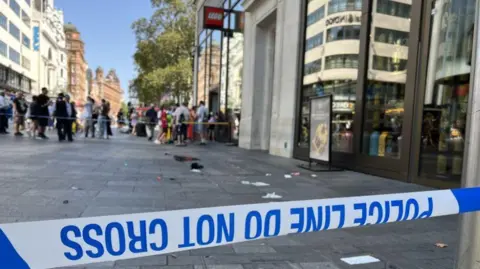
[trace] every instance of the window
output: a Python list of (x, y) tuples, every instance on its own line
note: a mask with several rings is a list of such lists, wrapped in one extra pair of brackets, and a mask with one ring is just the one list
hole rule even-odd
[(322, 6), (307, 16), (307, 26), (309, 26), (315, 23), (324, 18), (325, 14), (325, 6)]
[(18, 16), (20, 17), (20, 7), (16, 0), (10, 0), (10, 7), (14, 12)]
[(407, 32), (400, 31), (382, 28), (376, 27), (375, 30), (375, 41), (378, 42), (390, 44), (394, 44), (398, 45), (407, 46), (408, 44), (409, 33)]
[(62, 69), (61, 68), (60, 73), (61, 78), (65, 77), (64, 76), (64, 70)]
[(362, 7), (362, 0), (330, 0), (328, 6), (328, 14), (331, 14), (339, 12), (350, 11), (361, 11)]
[(31, 0), (25, 0), (26, 3), (30, 6), (31, 6)]
[(22, 56), (22, 67), (23, 67), (28, 70), (30, 70), (31, 66), (31, 63), (29, 59), (24, 56)]
[(373, 69), (383, 71), (394, 72), (406, 70), (406, 68), (407, 60), (401, 59), (397, 57), (393, 58), (389, 57), (385, 57), (374, 55), (373, 58)]
[(400, 17), (409, 19), (410, 18), (411, 10), (411, 5), (389, 0), (378, 0), (377, 3), (377, 12), (380, 13), (388, 15)]
[(7, 57), (7, 44), (2, 41), (0, 41), (0, 55), (1, 55), (5, 57)]
[(318, 34), (308, 39), (307, 38), (305, 50), (307, 51), (322, 45), (323, 43), (323, 32), (322, 32)]
[(16, 26), (11, 22), (10, 22), (9, 26), (9, 30), (10, 34), (18, 40), (20, 41), (20, 31), (18, 27)]
[(0, 12), (0, 27), (5, 28), (3, 29), (7, 30), (7, 18), (4, 14)]
[(22, 20), (26, 25), (30, 27), (30, 24), (31, 20), (27, 13), (23, 10), (22, 11)]
[(25, 47), (30, 48), (30, 43), (31, 45), (30, 38), (24, 34), (22, 34), (22, 43)]
[(10, 60), (18, 64), (20, 64), (20, 53), (15, 50), (14, 49), (10, 47), (9, 50), (9, 56)]
[(329, 42), (341, 40), (359, 40), (360, 36), (360, 25), (351, 25), (347, 26), (343, 26), (333, 27), (327, 30), (327, 42)]
[(63, 64), (64, 60), (64, 56), (65, 55), (61, 54), (61, 61)]
[(342, 55), (339, 55), (327, 56), (325, 61), (326, 63), (325, 69), (339, 69), (343, 68), (352, 69), (357, 69), (358, 67), (358, 54), (346, 54)]
[(322, 67), (322, 61), (323, 60), (319, 59), (312, 62), (305, 64), (305, 66), (304, 75), (306, 76), (320, 71)]

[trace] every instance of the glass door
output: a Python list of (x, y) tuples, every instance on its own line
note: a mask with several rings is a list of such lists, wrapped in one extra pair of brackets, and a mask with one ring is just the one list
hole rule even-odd
[(415, 84), (419, 43), (419, 33), (422, 1), (413, 1), (409, 0), (400, 2), (391, 0), (371, 0), (369, 10), (371, 18), (369, 25), (369, 30), (364, 46), (366, 52), (364, 77), (362, 93), (363, 105), (357, 112), (362, 124), (360, 129), (358, 161), (361, 168), (376, 174), (406, 180), (408, 173), (408, 160), (409, 160)]
[(425, 12), (430, 18), (426, 23), (425, 29), (428, 34), (428, 42), (424, 49), (425, 58), (423, 61), (426, 67), (421, 83), (419, 117), (415, 125), (421, 132), (415, 139), (417, 155), (416, 161), (413, 165), (416, 182), (441, 187), (450, 187), (459, 186), (461, 177), (464, 151), (464, 139), (466, 131), (466, 119), (471, 75), (471, 66), (475, 17), (476, 0), (430, 0), (429, 8)]

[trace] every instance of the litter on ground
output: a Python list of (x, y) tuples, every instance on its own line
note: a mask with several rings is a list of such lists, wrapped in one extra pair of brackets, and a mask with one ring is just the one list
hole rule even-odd
[(435, 246), (439, 248), (446, 248), (449, 246), (447, 244), (443, 243), (436, 243)]
[(292, 178), (292, 176), (288, 174), (285, 174), (284, 177), (288, 179), (288, 178)]
[(270, 176), (273, 174), (267, 173), (265, 176), (269, 177)]
[(251, 183), (251, 185), (258, 187), (270, 186), (270, 184), (262, 182), (253, 182), (255, 183)]
[(272, 193), (268, 193), (264, 196), (261, 197), (264, 199), (280, 199), (283, 197), (279, 195), (278, 195), (274, 192)]
[(202, 171), (198, 169), (192, 169), (191, 172), (197, 173), (201, 173)]

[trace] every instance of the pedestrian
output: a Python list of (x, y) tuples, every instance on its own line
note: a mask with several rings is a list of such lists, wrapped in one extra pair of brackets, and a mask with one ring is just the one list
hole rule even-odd
[(5, 96), (5, 91), (1, 90), (0, 93), (0, 134), (8, 134), (7, 130), (8, 126), (8, 122), (7, 113), (9, 104), (6, 97)]
[(176, 128), (177, 146), (178, 145), (182, 146), (185, 145), (185, 141), (187, 134), (187, 127), (186, 123), (188, 122), (190, 114), (186, 103), (184, 103), (180, 105), (177, 105), (177, 109), (176, 109), (174, 114), (175, 118)]
[(30, 138), (31, 137), (36, 138), (36, 136), (38, 125), (38, 116), (37, 118), (38, 112), (38, 95), (37, 97), (36, 95), (32, 97), (32, 101), (29, 106), (29, 108), (27, 112), (29, 120), (29, 127), (27, 132)]
[(110, 107), (111, 109), (110, 103), (108, 100), (106, 103), (108, 113), (106, 117), (107, 121), (106, 122), (106, 137), (108, 140), (110, 136), (113, 136), (113, 133), (111, 128), (112, 118), (109, 114), (110, 112)]
[(65, 100), (67, 111), (67, 116), (66, 125), (65, 132), (67, 137), (70, 142), (73, 142), (73, 138), (72, 135), (74, 134), (73, 129), (74, 124), (75, 126), (75, 132), (77, 132), (79, 128), (77, 122), (77, 114), (75, 106), (75, 104), (71, 99), (69, 95), (67, 95), (69, 94), (65, 95)]
[(195, 126), (196, 112), (196, 108), (194, 105), (190, 110), (190, 118), (188, 126), (187, 139), (192, 141), (195, 139), (194, 134), (195, 134), (195, 130), (196, 124)]
[(117, 114), (117, 125), (120, 130), (124, 127), (125, 124), (124, 113), (122, 109), (120, 109)]
[(107, 103), (105, 99), (102, 99), (101, 102), (100, 113), (98, 121), (99, 125), (100, 134), (99, 137), (102, 138), (106, 138), (107, 134), (107, 122), (109, 111), (109, 109)]
[[(69, 141), (73, 141), (71, 130), (71, 121), (67, 118), (69, 118), (69, 112), (67, 106), (67, 102), (63, 93), (59, 93), (57, 99), (54, 105), (54, 110), (53, 114), (56, 120), (56, 125), (58, 138), (59, 142), (66, 140), (66, 136), (69, 136)], [(71, 115), (71, 109), (70, 112)]]
[(205, 145), (206, 143), (204, 125), (205, 123), (208, 119), (208, 113), (206, 107), (205, 109), (205, 105), (204, 101), (200, 101), (199, 106), (197, 110), (196, 117), (197, 115), (198, 130), (201, 140), (201, 145)]
[(160, 131), (155, 142), (155, 144), (163, 144), (167, 141), (166, 140), (168, 133), (168, 126), (167, 111), (163, 105), (158, 113), (159, 125), (159, 127)]
[(98, 124), (99, 115), (100, 115), (101, 106), (99, 104), (97, 107), (95, 100), (92, 98), (93, 107), (92, 120), (93, 123), (91, 124), (93, 125), (92, 130), (92, 138), (95, 138), (97, 128), (98, 129), (99, 129), (97, 124)]
[(23, 133), (21, 133), (21, 128), (23, 127), (24, 129), (25, 125), (25, 115), (27, 111), (28, 106), (27, 106), (22, 92), (18, 92), (13, 102), (14, 108), (15, 134), (13, 135), (18, 136), (23, 136)]
[(149, 106), (151, 107), (147, 110), (145, 115), (147, 120), (146, 125), (149, 131), (149, 134), (148, 141), (152, 141), (155, 133), (155, 127), (157, 126), (158, 122), (158, 118), (157, 113), (155, 109), (155, 105), (153, 103)]
[(132, 121), (132, 117), (135, 112), (135, 110), (131, 102), (128, 102), (127, 107), (128, 107), (127, 116), (127, 117), (129, 121), (129, 133), (132, 133), (133, 135), (133, 129), (134, 129)]
[(212, 111), (210, 114), (210, 116), (208, 122), (208, 139), (211, 141), (215, 141), (215, 129), (216, 117)]
[(48, 96), (48, 89), (44, 87), (43, 89), (42, 87), (42, 93), (38, 96), (37, 100), (38, 108), (38, 126), (39, 124), (38, 137), (39, 137), (43, 139), (48, 139), (48, 138), (45, 134), (46, 127), (48, 126), (48, 120), (50, 116), (49, 112), (48, 107), (51, 103), (51, 102)]
[(93, 116), (94, 102), (92, 98), (91, 97), (87, 97), (87, 101), (85, 105), (84, 106), (84, 113), (83, 117), (85, 121), (85, 138), (88, 138), (89, 131), (90, 132), (92, 133), (92, 138), (96, 137), (95, 136), (95, 132), (93, 122)]
[(52, 102), (51, 105), (50, 103), (48, 107), (49, 113), (48, 124), (47, 130), (53, 130), (54, 128), (54, 120), (53, 115), (54, 109), (54, 105)]
[(136, 136), (136, 127), (138, 119), (138, 115), (137, 112), (133, 112), (131, 115), (130, 122), (130, 124), (132, 128), (131, 127), (132, 131), (131, 129), (131, 135)]

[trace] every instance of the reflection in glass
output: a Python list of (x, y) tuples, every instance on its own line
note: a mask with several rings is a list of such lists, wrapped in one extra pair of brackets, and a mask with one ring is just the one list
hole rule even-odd
[[(297, 146), (306, 149), (309, 145), (309, 107), (311, 98), (328, 94), (333, 94), (332, 123), (332, 151), (337, 152), (353, 153), (353, 121), (354, 117), (358, 68), (358, 55), (360, 32), (360, 26), (358, 20), (353, 19), (360, 16), (362, 1), (354, 0), (331, 0), (328, 4), (328, 14), (345, 11), (357, 11), (344, 21), (345, 25), (326, 28), (324, 23), (315, 23), (314, 18), (324, 18), (314, 12), (324, 12), (323, 6), (306, 13), (307, 23), (305, 37), (305, 53), (303, 71), (303, 86), (301, 90), (301, 109), (299, 117), (299, 122)], [(341, 42), (334, 44), (335, 50), (325, 50), (326, 43), (339, 40), (355, 40), (355, 42)], [(317, 7), (321, 5), (321, 0), (311, 0), (308, 4)]]
[[(375, 0), (377, 9), (372, 15), (372, 35), (369, 48), (369, 69), (367, 73), (367, 86), (364, 90), (365, 102), (363, 116), (362, 153), (366, 155), (385, 158), (400, 158), (401, 154), (402, 132), (404, 112), (405, 84), (407, 79), (406, 72), (408, 57), (408, 48), (403, 40), (408, 40), (410, 28), (410, 9), (404, 8), (411, 5), (385, 0)], [(374, 27), (380, 22), (390, 27), (384, 28)], [(402, 17), (396, 19), (392, 16)]]
[(431, 29), (427, 79), (424, 101), (419, 172), (421, 177), (460, 181), (462, 170), (464, 146), (471, 66), (474, 22), (476, 0), (437, 1), (434, 3), (435, 12), (431, 20)]

